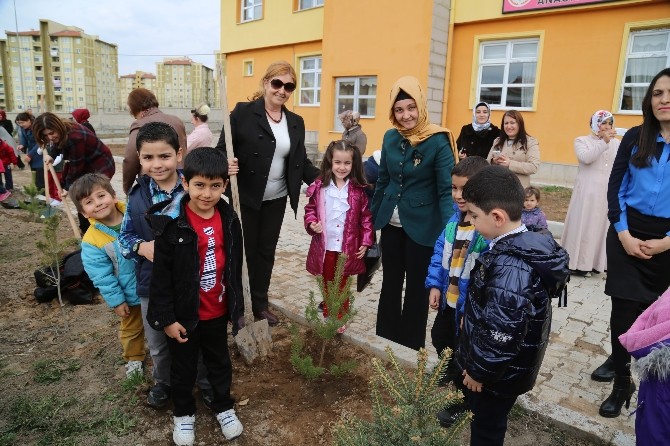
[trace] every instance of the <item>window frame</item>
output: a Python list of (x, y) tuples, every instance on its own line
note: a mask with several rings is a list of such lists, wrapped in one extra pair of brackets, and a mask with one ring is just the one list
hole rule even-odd
[[(360, 115), (361, 118), (370, 119), (375, 119), (377, 110), (376, 103), (377, 95), (360, 95), (360, 81), (364, 78), (375, 78), (375, 91), (377, 90), (379, 77), (376, 75), (362, 75), (358, 76), (344, 76), (335, 78), (334, 116), (334, 130), (340, 132), (345, 131), (338, 117), (341, 112), (339, 109), (340, 98), (353, 99), (352, 110), (360, 113), (359, 106), (360, 99), (374, 99), (375, 108), (375, 115)], [(339, 84), (343, 82), (350, 82), (354, 80), (354, 94), (341, 96), (339, 92)]]
[[(298, 65), (300, 72), (298, 82), (298, 105), (308, 107), (316, 107), (320, 106), (321, 90), (322, 83), (323, 77), (322, 79), (323, 58), (321, 54), (317, 54), (311, 55), (298, 56)], [(302, 85), (303, 74), (314, 74), (318, 82), (315, 81), (315, 87), (303, 88)], [(302, 94), (303, 90), (312, 91), (314, 94), (315, 101), (312, 103), (303, 102)], [(318, 68), (308, 69), (303, 68), (303, 61), (308, 60), (310, 59), (318, 60)]]
[[(240, 23), (246, 23), (263, 19), (263, 0), (240, 0), (239, 7), (240, 5)], [(245, 19), (245, 11), (252, 11), (252, 17), (248, 19)], [(257, 18), (254, 13), (256, 7), (260, 7), (260, 13)], [(245, 2), (249, 2), (253, 4), (250, 6), (245, 6)]]
[[(492, 110), (511, 110), (530, 111), (535, 110), (539, 85), (542, 47), (543, 37), (541, 33), (530, 33), (522, 35), (511, 35), (491, 36), (476, 40), (477, 49), (475, 57), (476, 66), (474, 83), (475, 87), (473, 103), (481, 101), (481, 93), (483, 85), (501, 89), (500, 105), (488, 102)], [(510, 65), (514, 63), (535, 63), (534, 83), (513, 84), (508, 81)], [(530, 106), (514, 105), (506, 105), (509, 88), (533, 87), (531, 102)], [(482, 84), (482, 74), (485, 67), (504, 65), (503, 76), (503, 82), (498, 84)], [(535, 57), (512, 57), (513, 49), (515, 44), (527, 44), (532, 43), (536, 45), (537, 51)], [(506, 44), (505, 59), (498, 59), (484, 60), (485, 47)]]
[[(623, 109), (622, 106), (623, 99), (626, 88), (638, 88), (643, 87), (644, 91), (648, 88), (649, 82), (626, 82), (626, 74), (631, 59), (642, 59), (665, 54), (666, 60), (665, 67), (670, 66), (670, 20), (664, 21), (655, 21), (641, 26), (641, 24), (627, 24), (625, 31), (625, 35), (627, 40), (622, 46), (621, 68), (618, 78), (618, 83), (612, 110), (616, 110), (617, 114), (638, 116), (642, 115), (642, 109)], [(632, 53), (632, 50), (635, 37), (647, 35), (657, 34), (660, 33), (666, 33), (666, 46), (665, 51), (652, 51), (648, 52)], [(650, 73), (652, 77), (657, 74), (658, 70), (653, 73)]]
[[(254, 60), (252, 59), (246, 59), (242, 61), (242, 67), (243, 71), (242, 73), (243, 77), (252, 77), (254, 74)], [(250, 70), (247, 69), (250, 68)]]
[[(317, 8), (325, 6), (324, 5), (324, 0), (297, 0), (297, 11), (303, 11)], [(304, 1), (309, 1), (313, 4), (312, 6), (304, 7), (303, 4)]]

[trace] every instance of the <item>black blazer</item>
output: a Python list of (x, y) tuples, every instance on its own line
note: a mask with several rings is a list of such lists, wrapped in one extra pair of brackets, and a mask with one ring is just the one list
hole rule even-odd
[[(254, 101), (238, 103), (231, 113), (231, 122), (233, 150), (239, 164), (238, 184), (241, 204), (256, 210), (260, 209), (276, 145), (276, 141), (266, 117), (264, 99), (260, 98)], [(281, 106), (286, 117), (291, 146), (285, 165), (285, 175), (290, 203), (297, 217), (297, 210), (301, 185), (303, 181), (308, 184), (312, 183), (320, 173), (307, 157), (304, 143), (305, 133), (304, 121), (301, 117)], [(215, 148), (226, 150), (224, 129)]]

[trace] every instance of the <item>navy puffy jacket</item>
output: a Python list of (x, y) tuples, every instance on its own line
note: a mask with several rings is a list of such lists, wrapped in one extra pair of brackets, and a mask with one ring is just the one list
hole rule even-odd
[(496, 243), (491, 250), (480, 256), (473, 271), (465, 305), (462, 333), (460, 337), (456, 359), (462, 370), (466, 370), (473, 379), (483, 384), (484, 390), (499, 396), (517, 396), (532, 389), (541, 365), (548, 342), (551, 322), (551, 295), (553, 290), (563, 285), (569, 277), (567, 252), (556, 243), (550, 235), (531, 232), (523, 232), (506, 237)]

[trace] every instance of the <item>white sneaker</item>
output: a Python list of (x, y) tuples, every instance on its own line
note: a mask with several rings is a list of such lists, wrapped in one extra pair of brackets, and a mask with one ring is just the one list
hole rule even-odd
[(216, 417), (220, 424), (222, 432), (227, 440), (232, 440), (238, 437), (242, 434), (243, 427), (240, 421), (237, 417), (234, 409), (231, 409), (217, 414)]
[(143, 365), (142, 361), (134, 360), (130, 360), (126, 365), (126, 377), (128, 378), (132, 376), (133, 374), (137, 373), (142, 374), (143, 372)]
[(190, 415), (192, 416), (173, 417), (174, 424), (173, 435), (173, 441), (178, 446), (191, 446), (194, 444), (195, 436), (195, 415)]
[(50, 205), (55, 207), (60, 206), (62, 205), (62, 201), (56, 199), (52, 199)]

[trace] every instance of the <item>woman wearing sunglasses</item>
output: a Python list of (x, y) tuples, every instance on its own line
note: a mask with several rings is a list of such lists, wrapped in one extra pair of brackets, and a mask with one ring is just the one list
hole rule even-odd
[[(238, 103), (230, 114), (233, 148), (239, 166), (238, 180), (245, 251), (247, 259), (253, 314), (260, 319), (267, 319), (271, 326), (278, 324), (278, 319), (268, 308), (268, 292), (274, 261), (276, 248), (288, 199), (296, 217), (301, 183), (311, 183), (320, 173), (306, 157), (304, 121), (300, 116), (288, 110), (285, 105), (296, 87), (296, 74), (292, 66), (286, 62), (275, 62), (269, 66), (260, 82), (260, 89), (254, 94), (249, 102)], [(223, 129), (216, 147), (225, 152), (225, 136)]]

